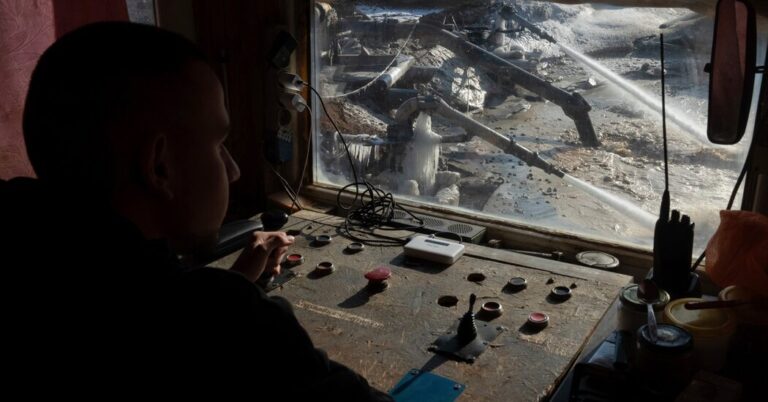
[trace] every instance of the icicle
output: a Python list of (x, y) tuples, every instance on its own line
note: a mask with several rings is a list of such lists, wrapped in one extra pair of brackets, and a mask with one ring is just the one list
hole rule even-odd
[(414, 127), (414, 136), (407, 148), (403, 165), (405, 178), (415, 180), (419, 186), (419, 191), (421, 195), (434, 195), (435, 177), (438, 167), (440, 151), (441, 136), (431, 131), (431, 118), (429, 114), (421, 112), (416, 120)]
[(364, 144), (356, 143), (349, 144), (350, 152), (352, 155), (355, 162), (356, 169), (360, 172), (364, 172), (366, 171), (371, 158), (372, 147)]

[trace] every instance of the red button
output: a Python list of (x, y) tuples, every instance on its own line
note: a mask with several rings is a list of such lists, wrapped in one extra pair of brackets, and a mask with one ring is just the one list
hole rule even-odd
[(365, 278), (369, 280), (375, 282), (381, 282), (390, 278), (391, 276), (391, 270), (386, 267), (379, 267), (365, 274)]
[(549, 320), (548, 319), (548, 317), (543, 313), (538, 312), (530, 313), (530, 317), (531, 321), (537, 322), (541, 322)]
[(539, 329), (543, 328), (547, 326), (549, 322), (549, 318), (547, 314), (540, 312), (531, 312), (528, 318), (528, 323), (534, 327)]

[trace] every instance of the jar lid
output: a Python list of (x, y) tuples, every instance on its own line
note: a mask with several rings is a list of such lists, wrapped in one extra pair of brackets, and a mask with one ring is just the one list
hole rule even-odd
[[(647, 309), (645, 301), (639, 298), (638, 294), (639, 286), (637, 283), (623, 288), (620, 293), (620, 298), (622, 305), (632, 310), (641, 311), (646, 311)], [(659, 300), (652, 304), (654, 311), (661, 311), (670, 302), (670, 295), (662, 289), (659, 289)]]
[(731, 317), (729, 309), (711, 309), (691, 310), (685, 309), (685, 304), (689, 302), (700, 302), (706, 300), (698, 298), (685, 298), (672, 301), (665, 307), (665, 318), (671, 323), (681, 327), (691, 332), (696, 336), (712, 336), (725, 335), (729, 334), (734, 327), (734, 322)]
[(656, 342), (652, 342), (650, 338), (648, 325), (643, 325), (638, 331), (638, 341), (641, 346), (660, 353), (675, 354), (681, 354), (691, 350), (693, 346), (693, 338), (691, 334), (682, 328), (673, 325), (665, 324), (657, 324), (657, 338)]
[(619, 260), (615, 256), (599, 251), (585, 251), (577, 254), (576, 258), (578, 262), (584, 265), (596, 268), (607, 269), (612, 270), (619, 266)]

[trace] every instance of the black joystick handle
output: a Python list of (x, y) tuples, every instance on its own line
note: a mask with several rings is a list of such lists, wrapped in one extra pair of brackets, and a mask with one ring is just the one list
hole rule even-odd
[(477, 329), (475, 321), (474, 309), (474, 305), (476, 301), (476, 297), (475, 294), (471, 294), (470, 298), (470, 302), (469, 309), (464, 315), (461, 319), (458, 329), (457, 334), (458, 339), (463, 343), (467, 343), (473, 341), (477, 336)]

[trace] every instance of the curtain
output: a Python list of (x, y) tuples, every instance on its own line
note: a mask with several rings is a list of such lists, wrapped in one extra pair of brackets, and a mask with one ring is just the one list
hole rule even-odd
[(129, 20), (125, 0), (0, 0), (0, 179), (7, 179), (19, 176), (34, 177), (34, 172), (26, 157), (21, 125), (24, 101), (30, 76), (37, 60), (44, 50), (59, 36), (80, 26), (91, 22), (109, 20)]

